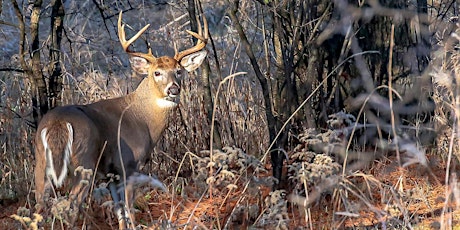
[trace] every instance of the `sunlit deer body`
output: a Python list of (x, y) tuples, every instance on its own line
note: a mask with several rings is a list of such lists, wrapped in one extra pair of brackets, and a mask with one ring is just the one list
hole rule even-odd
[[(57, 107), (46, 114), (40, 122), (35, 139), (35, 146), (36, 162), (35, 171), (36, 199), (38, 203), (43, 205), (45, 191), (52, 185), (58, 188), (64, 185), (71, 184), (70, 197), (74, 199), (75, 206), (80, 206), (88, 191), (80, 182), (81, 176), (73, 172), (79, 165), (86, 169), (91, 169), (100, 176), (105, 176), (110, 173), (127, 178), (128, 183), (132, 178), (139, 177), (137, 171), (140, 165), (146, 161), (166, 127), (169, 113), (177, 105), (180, 91), (179, 78), (186, 71), (192, 71), (199, 67), (206, 56), (205, 48), (207, 37), (207, 24), (204, 16), (204, 36), (200, 27), (199, 34), (188, 31), (194, 36), (199, 39), (195, 47), (178, 53), (173, 57), (164, 56), (157, 58), (153, 56), (151, 50), (147, 53), (132, 52), (127, 48), (148, 28), (148, 24), (132, 38), (126, 41), (120, 13), (118, 24), (119, 36), (123, 49), (131, 56), (130, 60), (133, 71), (146, 76), (135, 91), (123, 97), (100, 101), (92, 104)], [(124, 189), (117, 189), (125, 182), (121, 179), (116, 183), (110, 183), (111, 196), (115, 202), (124, 201)], [(116, 210), (120, 223), (120, 228), (124, 228), (121, 223), (127, 218), (122, 207)], [(152, 178), (152, 183), (157, 182)]]

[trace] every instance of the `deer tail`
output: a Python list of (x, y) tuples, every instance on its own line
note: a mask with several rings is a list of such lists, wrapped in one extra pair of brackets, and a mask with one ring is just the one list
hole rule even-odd
[(43, 144), (46, 158), (46, 174), (57, 188), (61, 187), (66, 177), (72, 153), (73, 135), (73, 129), (72, 125), (68, 122), (60, 122), (52, 125), (46, 128), (42, 129), (41, 134), (41, 140)]

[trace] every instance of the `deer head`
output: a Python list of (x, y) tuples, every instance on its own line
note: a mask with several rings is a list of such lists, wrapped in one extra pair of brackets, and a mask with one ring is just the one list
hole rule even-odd
[(118, 22), (118, 36), (124, 51), (131, 56), (130, 61), (132, 67), (135, 72), (141, 75), (146, 75), (152, 78), (155, 83), (154, 93), (159, 96), (158, 102), (159, 106), (170, 107), (175, 106), (177, 103), (180, 87), (176, 78), (182, 76), (184, 69), (189, 72), (194, 70), (200, 66), (207, 52), (203, 49), (206, 45), (208, 37), (208, 29), (205, 17), (203, 17), (204, 27), (204, 36), (200, 25), (198, 33), (187, 31), (191, 35), (198, 39), (198, 40), (195, 46), (191, 48), (175, 54), (174, 57), (165, 56), (156, 58), (152, 53), (151, 49), (146, 53), (133, 52), (129, 50), (129, 46), (142, 35), (151, 24), (146, 25), (135, 35), (127, 41), (124, 29), (125, 25), (121, 23), (122, 15), (120, 11)]
[[(75, 169), (81, 167), (92, 170), (94, 175), (104, 177), (108, 174), (116, 174), (123, 178), (109, 184), (112, 197), (116, 205), (115, 211), (119, 217), (120, 228), (126, 228), (127, 213), (123, 203), (132, 203), (124, 197), (132, 197), (132, 189), (136, 184), (146, 182), (157, 187), (164, 187), (162, 183), (155, 178), (151, 178), (138, 172), (139, 165), (143, 163), (152, 151), (167, 125), (167, 118), (170, 110), (177, 105), (180, 91), (180, 78), (187, 71), (192, 71), (199, 67), (206, 56), (205, 48), (208, 37), (207, 22), (203, 16), (204, 34), (200, 26), (198, 33), (187, 31), (198, 40), (195, 46), (178, 53), (173, 57), (166, 56), (160, 57), (154, 57), (150, 48), (148, 53), (133, 52), (129, 49), (130, 45), (146, 31), (149, 25), (146, 26), (130, 39), (126, 40), (124, 25), (121, 21), (123, 13), (119, 13), (118, 30), (119, 39), (123, 48), (130, 56), (130, 62), (133, 70), (139, 74), (145, 76), (135, 91), (125, 96), (101, 101), (86, 105), (70, 105), (56, 108), (47, 113), (40, 122), (35, 140), (36, 165), (35, 170), (36, 200), (43, 208), (44, 202), (43, 198), (47, 189), (51, 187), (69, 189), (73, 208), (79, 208), (88, 191), (89, 187), (80, 181), (86, 179), (91, 179), (81, 173), (74, 173)], [(123, 188), (126, 182), (128, 189)]]

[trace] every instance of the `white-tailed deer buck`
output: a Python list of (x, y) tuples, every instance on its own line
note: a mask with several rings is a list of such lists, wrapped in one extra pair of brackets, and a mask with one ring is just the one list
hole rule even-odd
[[(170, 112), (178, 104), (180, 89), (180, 79), (186, 71), (192, 71), (199, 67), (206, 56), (205, 48), (208, 37), (207, 21), (203, 15), (204, 33), (200, 25), (198, 33), (186, 31), (199, 40), (194, 47), (175, 54), (174, 57), (165, 56), (161, 57), (154, 57), (150, 48), (148, 53), (132, 52), (129, 47), (149, 26), (148, 24), (133, 37), (127, 41), (125, 37), (124, 24), (121, 23), (122, 13), (120, 12), (118, 23), (118, 36), (124, 51), (130, 55), (130, 62), (134, 71), (145, 76), (135, 91), (125, 96), (101, 101), (86, 105), (73, 105), (58, 107), (47, 113), (40, 122), (35, 139), (35, 147), (36, 163), (35, 170), (36, 200), (43, 208), (45, 191), (53, 185), (57, 188), (65, 185), (70, 187), (69, 191), (73, 206), (79, 207), (87, 195), (89, 189), (80, 183), (82, 177), (73, 171), (80, 166), (86, 169), (92, 169), (94, 173), (104, 177), (108, 174), (120, 175), (121, 180), (109, 185), (112, 198), (116, 204), (123, 204), (122, 201), (133, 203), (125, 199), (123, 185), (137, 179), (145, 180), (146, 176), (138, 173), (138, 167), (146, 161), (167, 125), (167, 119)], [(120, 228), (125, 228), (126, 212), (124, 205), (119, 205), (115, 210), (119, 218)], [(152, 178), (153, 185), (157, 180)]]

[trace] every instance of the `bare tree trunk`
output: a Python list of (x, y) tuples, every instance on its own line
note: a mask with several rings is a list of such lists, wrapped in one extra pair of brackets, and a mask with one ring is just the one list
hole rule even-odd
[(51, 74), (49, 80), (49, 90), (48, 94), (49, 96), (50, 108), (54, 108), (56, 106), (61, 103), (60, 93), (62, 89), (62, 80), (61, 57), (61, 44), (63, 28), (63, 21), (65, 13), (63, 5), (61, 0), (55, 0), (52, 2), (51, 25), (51, 46), (49, 51), (50, 55), (50, 65), (48, 70)]
[(60, 52), (63, 28), (64, 8), (61, 0), (54, 0), (51, 5), (52, 6), (51, 21), (51, 44), (49, 52), (50, 58), (48, 68), (50, 75), (48, 81), (42, 68), (45, 66), (41, 61), (39, 33), (39, 27), (41, 8), (44, 1), (40, 0), (34, 0), (30, 20), (30, 36), (31, 46), (29, 52), (31, 59), (31, 63), (26, 63), (25, 58), (26, 52), (25, 48), (26, 32), (24, 17), (17, 1), (11, 0), (19, 22), (20, 36), (19, 52), (20, 56), (20, 64), (30, 81), (33, 90), (32, 101), (32, 107), (33, 124), (36, 127), (43, 114), (44, 114), (50, 109), (56, 106), (60, 100), (59, 95), (62, 88), (61, 50)]
[[(213, 108), (213, 104), (210, 79), (211, 75), (211, 71), (208, 59), (203, 62), (201, 69), (202, 69), (201, 80), (202, 84), (202, 92), (200, 92), (203, 96), (205, 110), (207, 117), (208, 124), (211, 124), (212, 120)], [(200, 6), (195, 3), (195, 0), (188, 0), (188, 9), (191, 25), (192, 31), (197, 31), (198, 25), (195, 19), (197, 14), (196, 9)], [(213, 142), (215, 148), (222, 149), (222, 143), (221, 136), (219, 130), (220, 130), (219, 125), (216, 125), (213, 131), (212, 129), (213, 135)]]
[[(262, 90), (262, 94), (264, 99), (265, 113), (268, 125), (270, 143), (274, 142), (276, 135), (276, 121), (273, 115), (272, 110), (272, 103), (270, 99), (270, 90), (267, 79), (265, 77), (261, 72), (260, 67), (252, 50), (252, 44), (249, 42), (236, 14), (238, 11), (238, 5), (239, 1), (235, 1), (234, 4), (228, 12), (231, 20), (234, 26), (237, 31), (247, 55), (253, 68)], [(283, 162), (283, 157), (279, 157), (278, 151), (272, 151), (272, 159), (273, 173), (274, 177), (280, 180), (281, 178), (281, 170)], [(275, 185), (276, 188), (279, 185)]]
[(30, 48), (31, 64), (26, 63), (25, 58), (26, 53), (25, 48), (26, 34), (25, 29), (24, 16), (16, 1), (12, 0), (12, 3), (16, 13), (19, 22), (20, 34), (20, 42), (19, 46), (20, 62), (23, 69), (31, 81), (31, 85), (33, 90), (32, 101), (32, 107), (33, 124), (36, 128), (42, 115), (48, 111), (47, 95), (46, 90), (46, 84), (41, 67), (40, 56), (40, 44), (38, 35), (39, 29), (40, 12), (41, 10), (42, 0), (36, 0), (33, 5), (31, 16), (31, 22), (30, 29), (31, 37), (30, 39), (32, 43)]
[(30, 76), (34, 83), (36, 87), (34, 90), (35, 94), (32, 99), (34, 120), (37, 124), (42, 115), (46, 113), (49, 109), (47, 94), (46, 82), (44, 76), (42, 69), (41, 62), (40, 48), (39, 33), (39, 24), (41, 8), (43, 0), (37, 0), (33, 3), (33, 7), (31, 15), (31, 23), (30, 27), (31, 35), (31, 39), (32, 43), (30, 52), (32, 61), (31, 65), (32, 72), (32, 76)]

